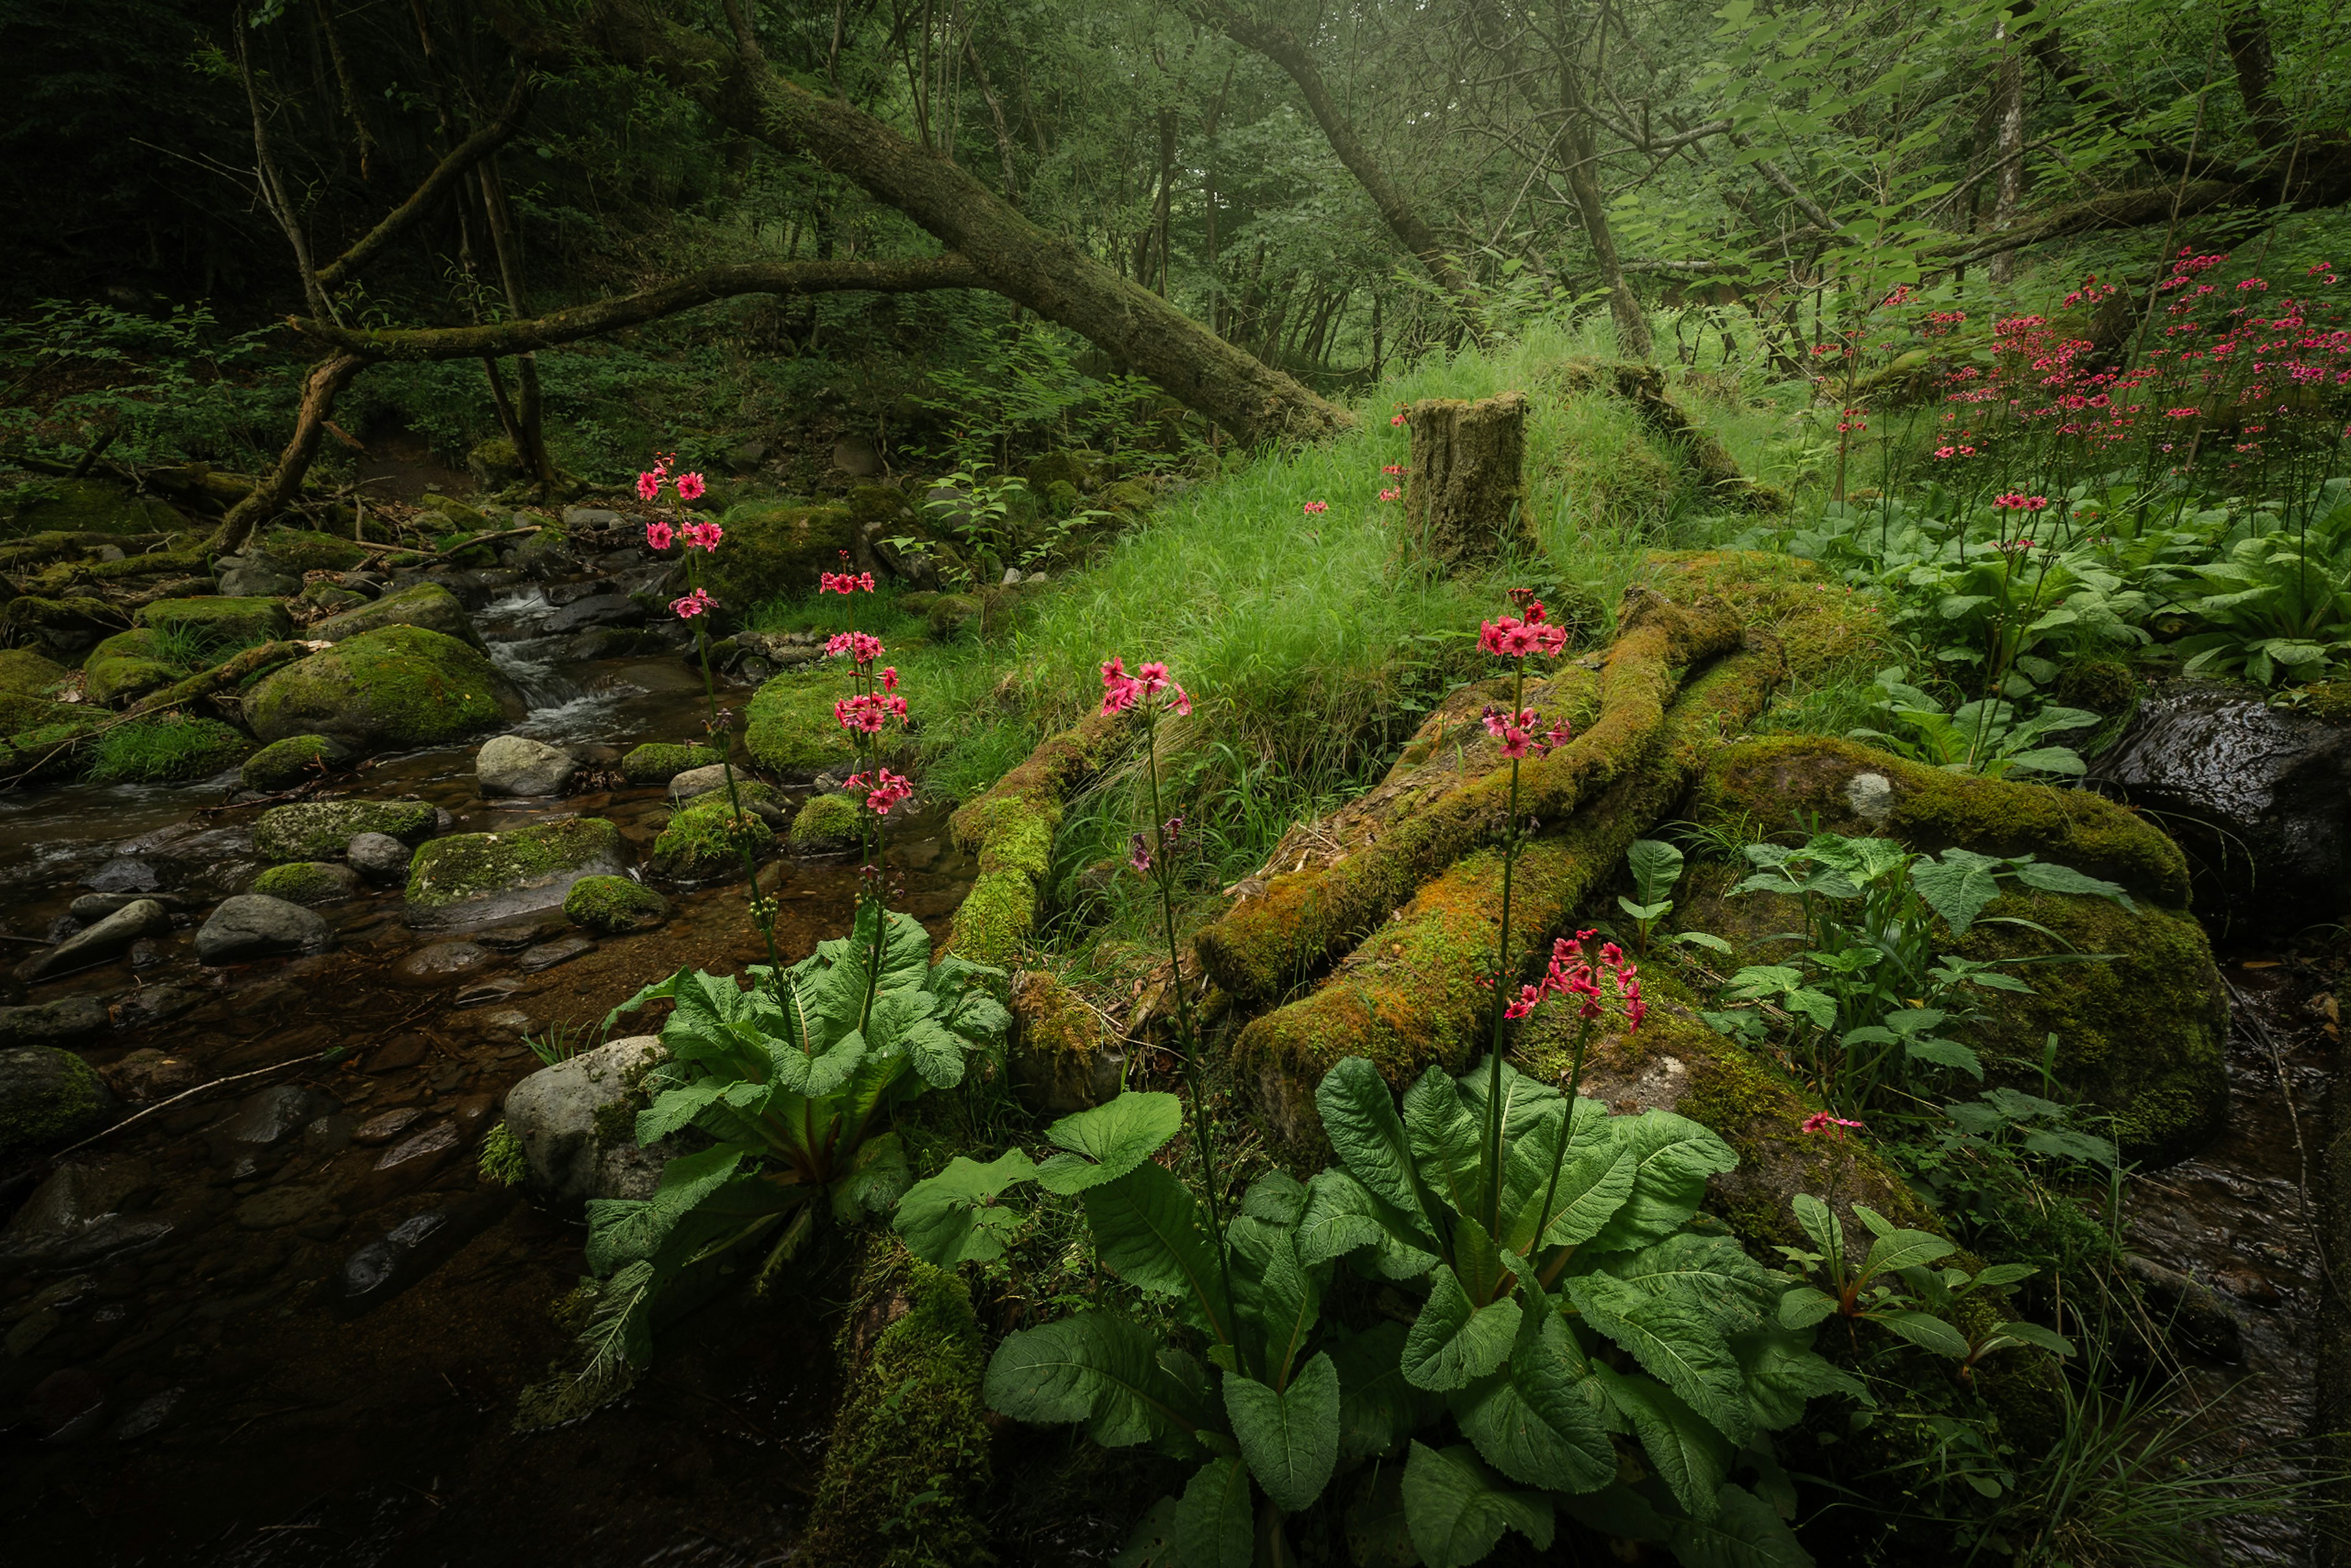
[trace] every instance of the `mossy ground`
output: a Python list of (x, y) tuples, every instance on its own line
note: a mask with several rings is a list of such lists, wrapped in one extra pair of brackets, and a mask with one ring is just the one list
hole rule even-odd
[(291, 621), (284, 606), (275, 599), (201, 596), (159, 601), (142, 607), (133, 616), (133, 625), (164, 632), (175, 632), (206, 636), (230, 651), (286, 636), (291, 632)]
[(504, 832), (455, 834), (426, 842), (412, 860), (405, 900), (412, 910), (433, 912), (502, 891), (543, 883), (584, 868), (610, 868), (623, 863), (623, 845), (619, 831), (611, 821), (594, 818), (569, 818)]
[(667, 915), (667, 903), (659, 894), (627, 876), (594, 875), (580, 878), (568, 893), (562, 908), (566, 916), (575, 924), (601, 933), (616, 934), (660, 923)]
[(834, 703), (851, 694), (850, 677), (845, 670), (825, 666), (813, 672), (793, 671), (772, 678), (762, 685), (748, 705), (745, 743), (754, 761), (770, 772), (789, 778), (805, 778), (824, 769), (843, 768), (854, 761), (854, 747), (834, 714)]
[(758, 604), (780, 596), (814, 595), (822, 573), (840, 569), (841, 551), (854, 545), (855, 521), (847, 508), (752, 503), (732, 507), (720, 517), (726, 530), (725, 548), (711, 558), (705, 581), (723, 605), (740, 613)]
[(83, 664), (84, 691), (89, 701), (110, 706), (154, 692), (183, 677), (185, 671), (176, 660), (166, 660), (158, 635), (150, 629), (136, 628), (107, 638), (92, 649)]
[(314, 530), (276, 528), (264, 534), (256, 543), (263, 553), (298, 574), (314, 570), (341, 570), (358, 566), (367, 558), (368, 550), (354, 540)]
[(298, 802), (269, 809), (255, 821), (255, 849), (266, 859), (281, 862), (322, 860), (342, 853), (350, 838), (363, 832), (381, 832), (414, 846), (434, 832), (439, 820), (436, 809), (428, 802), (412, 800), (338, 800)]

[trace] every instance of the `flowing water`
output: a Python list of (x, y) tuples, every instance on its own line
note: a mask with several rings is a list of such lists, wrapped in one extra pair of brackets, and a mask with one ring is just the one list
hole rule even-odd
[[(0, 888), (10, 946), (26, 954), (78, 893), (151, 890), (185, 901), (172, 934), (119, 962), (37, 988), (34, 1001), (83, 993), (110, 1002), (117, 1028), (89, 1057), (101, 1067), (154, 1047), (204, 1081), (277, 1068), (115, 1133), (75, 1156), (115, 1184), (122, 1246), (75, 1266), (0, 1279), (0, 1520), (13, 1561), (109, 1564), (749, 1563), (776, 1561), (788, 1546), (818, 1471), (831, 1406), (839, 1265), (803, 1270), (778, 1301), (721, 1298), (673, 1330), (659, 1366), (611, 1409), (549, 1434), (513, 1435), (517, 1395), (569, 1353), (549, 1309), (580, 1277), (582, 1228), (476, 1176), (474, 1148), (506, 1091), (539, 1065), (521, 1037), (557, 1023), (590, 1027), (646, 981), (684, 965), (727, 970), (763, 956), (736, 885), (677, 891), (659, 929), (580, 944), (559, 913), (468, 934), (411, 932), (395, 887), (326, 908), (338, 945), (322, 956), (205, 968), (188, 947), (196, 919), (262, 869), (249, 836), (255, 808), (224, 808), (227, 779), (180, 788), (57, 789), (0, 795)], [(519, 589), (477, 613), (496, 661), (530, 699), (523, 729), (609, 764), (630, 744), (700, 737), (702, 676), (677, 656), (580, 663), (535, 628), (549, 608), (540, 590)], [(379, 760), (358, 774), (350, 794), (423, 796), (472, 832), (572, 813), (611, 818), (641, 860), (669, 810), (662, 789), (617, 789), (541, 801), (478, 800), (467, 747)], [(844, 930), (857, 880), (853, 867), (781, 857), (764, 867), (787, 959)], [(893, 830), (897, 903), (940, 933), (973, 873), (930, 810)], [(13, 1210), (47, 1170), (46, 1161), (6, 1178), (0, 1207)], [(239, 1138), (238, 1116), (282, 1119), (264, 1143)], [(392, 1149), (423, 1151), (382, 1169)]]

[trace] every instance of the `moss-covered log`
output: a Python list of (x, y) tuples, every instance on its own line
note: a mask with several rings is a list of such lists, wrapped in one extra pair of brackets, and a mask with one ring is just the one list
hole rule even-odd
[(1016, 963), (1035, 925), (1042, 883), (1050, 868), (1051, 846), (1069, 795), (1102, 771), (1119, 753), (1133, 725), (1131, 714), (1095, 714), (1043, 743), (988, 790), (960, 808), (950, 821), (950, 835), (957, 847), (979, 856), (978, 875), (956, 915), (947, 947), (972, 961), (1008, 967)]
[[(1424, 882), (1502, 834), (1510, 809), (1510, 768), (1502, 764), (1462, 786), (1417, 801), (1398, 797), (1394, 814), (1381, 824), (1357, 822), (1364, 836), (1335, 845), (1336, 853), (1323, 865), (1272, 876), (1197, 938), (1197, 950), (1207, 973), (1239, 1002), (1260, 1006), (1333, 960), (1408, 902)], [(1520, 817), (1555, 822), (1596, 799), (1639, 767), (1658, 737), (1678, 671), (1735, 647), (1742, 637), (1739, 617), (1719, 601), (1681, 607), (1646, 589), (1628, 590), (1617, 635), (1599, 678), (1599, 718), (1566, 746), (1521, 766), (1518, 801)]]
[[(1431, 881), (1356, 949), (1315, 993), (1251, 1020), (1233, 1045), (1235, 1067), (1252, 1089), (1277, 1139), (1297, 1150), (1318, 1150), (1322, 1140), (1312, 1092), (1331, 1065), (1349, 1055), (1368, 1057), (1400, 1088), (1434, 1061), (1458, 1071), (1481, 1049), (1491, 1017), (1493, 975), (1500, 935), (1501, 853), (1489, 845), (1462, 858)], [(1719, 745), (1761, 713), (1782, 666), (1776, 642), (1759, 632), (1752, 647), (1723, 660), (1693, 682), (1618, 780), (1570, 818), (1558, 833), (1540, 838), (1522, 851), (1514, 877), (1511, 948), (1526, 957), (1615, 871), (1630, 843), (1677, 805)]]
[(153, 694), (128, 708), (125, 716), (159, 712), (239, 686), (248, 676), (307, 656), (311, 650), (302, 643), (271, 642), (244, 650), (227, 660)]
[(1695, 419), (1667, 392), (1663, 372), (1654, 365), (1624, 361), (1571, 361), (1564, 369), (1564, 380), (1573, 387), (1609, 392), (1630, 404), (1646, 427), (1678, 449), (1698, 473), (1702, 486), (1718, 501), (1748, 511), (1782, 512), (1788, 509), (1789, 498), (1775, 487), (1754, 481), (1741, 471), (1718, 436), (1702, 421)]

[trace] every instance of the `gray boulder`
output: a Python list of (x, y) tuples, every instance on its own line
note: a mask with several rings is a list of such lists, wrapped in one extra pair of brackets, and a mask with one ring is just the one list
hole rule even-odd
[(371, 800), (350, 799), (294, 803), (267, 810), (256, 821), (253, 833), (255, 850), (272, 862), (323, 860), (346, 847), (355, 835), (386, 835), (413, 846), (439, 831), (438, 810), (428, 802), (413, 800)]
[(266, 557), (224, 558), (218, 581), (218, 591), (221, 597), (244, 598), (283, 598), (299, 593), (303, 586), (301, 580)]
[(73, 1141), (102, 1127), (116, 1107), (116, 1098), (94, 1069), (74, 1053), (47, 1046), (23, 1046), (0, 1051), (0, 1160), (21, 1152)]
[(358, 833), (350, 838), (346, 848), (346, 858), (350, 866), (369, 880), (381, 883), (405, 881), (413, 851), (400, 839), (385, 832), (367, 831)]
[(452, 637), (486, 651), (486, 645), (459, 599), (444, 583), (423, 580), (385, 594), (381, 598), (318, 622), (307, 633), (310, 638), (337, 643), (390, 625), (418, 626)]
[(523, 1146), (532, 1188), (557, 1203), (575, 1206), (593, 1197), (648, 1197), (658, 1181), (665, 1148), (640, 1149), (625, 1130), (634, 1122), (631, 1103), (645, 1073), (668, 1057), (657, 1035), (622, 1039), (530, 1074), (507, 1093), (504, 1109), (506, 1124)]
[(543, 631), (552, 635), (601, 626), (640, 625), (650, 617), (646, 608), (622, 593), (591, 595), (562, 608), (546, 621)]
[(724, 789), (727, 770), (724, 763), (714, 763), (678, 773), (670, 780), (669, 789), (670, 799), (674, 803), (681, 803), (714, 790)]
[(194, 945), (198, 957), (206, 964), (221, 964), (280, 954), (322, 952), (333, 945), (332, 934), (325, 920), (313, 911), (281, 898), (257, 893), (229, 897), (217, 906), (195, 935)]
[(159, 901), (141, 898), (57, 946), (17, 965), (16, 977), (27, 982), (87, 967), (119, 956), (140, 939), (169, 931), (169, 915)]
[(475, 768), (478, 792), (484, 797), (554, 795), (559, 793), (580, 767), (569, 752), (544, 742), (516, 735), (501, 735), (486, 742), (476, 754)]

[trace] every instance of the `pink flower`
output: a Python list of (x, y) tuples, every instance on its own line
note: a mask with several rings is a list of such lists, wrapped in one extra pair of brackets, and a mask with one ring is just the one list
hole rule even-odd
[(657, 500), (660, 495), (663, 480), (662, 471), (658, 469), (640, 473), (636, 486), (637, 493), (641, 500), (650, 502)]
[(1180, 685), (1173, 685), (1174, 695), (1171, 705), (1173, 710), (1180, 716), (1189, 716), (1192, 711), (1192, 702), (1186, 691)]
[(1391, 502), (1400, 498), (1402, 492), (1396, 489), (1383, 489), (1378, 494), (1378, 499), (1383, 502)]
[(1865, 1124), (1861, 1122), (1836, 1116), (1824, 1110), (1811, 1114), (1802, 1123), (1800, 1131), (1807, 1134), (1826, 1133), (1832, 1137), (1842, 1139), (1844, 1135), (1844, 1128), (1863, 1129)]
[(715, 551), (723, 538), (723, 528), (716, 522), (686, 522), (680, 530), (688, 548), (698, 549), (707, 551)]
[(1153, 661), (1143, 664), (1138, 669), (1137, 679), (1146, 695), (1155, 695), (1169, 684), (1168, 666), (1163, 662)]
[(1325, 513), (1328, 509), (1327, 501), (1315, 500), (1303, 503), (1303, 510), (1306, 515), (1313, 516)]
[(1144, 835), (1139, 831), (1132, 833), (1128, 865), (1138, 873), (1147, 873), (1152, 862), (1152, 852)]
[(885, 814), (897, 803), (910, 798), (913, 793), (910, 779), (893, 774), (885, 768), (878, 768), (872, 775), (856, 774), (843, 781), (848, 789), (869, 789), (866, 800), (867, 806), (878, 814)]
[(646, 524), (645, 536), (648, 546), (654, 550), (665, 550), (672, 547), (674, 535), (670, 525), (664, 521), (656, 520)]
[(1954, 455), (1955, 448), (1947, 445), (1935, 449), (1932, 454), (1933, 457), (1939, 459), (1946, 459)]
[(2177, 407), (2165, 410), (2166, 416), (2172, 419), (2186, 419), (2197, 417), (2200, 411), (2193, 407)]
[(705, 612), (710, 608), (714, 601), (705, 590), (696, 587), (691, 594), (672, 602), (671, 609), (682, 619), (689, 619)]
[(1409, 473), (1408, 466), (1402, 465), (1386, 465), (1383, 470), (1384, 474), (1390, 476), (1400, 476)]
[(883, 689), (890, 692), (894, 692), (898, 686), (900, 678), (894, 667), (885, 667), (881, 673)]
[(704, 478), (698, 472), (690, 472), (677, 477), (674, 483), (677, 495), (684, 500), (697, 499), (705, 494), (705, 488)]
[(883, 653), (883, 646), (878, 638), (862, 632), (844, 632), (834, 635), (826, 644), (827, 656), (850, 656), (855, 664), (869, 665)]
[(842, 728), (869, 735), (880, 733), (886, 721), (887, 711), (880, 698), (871, 694), (862, 694), (835, 701), (836, 721)]
[(1391, 426), (1402, 426), (1407, 423), (1407, 417), (1404, 413), (1400, 412), (1392, 416)]

